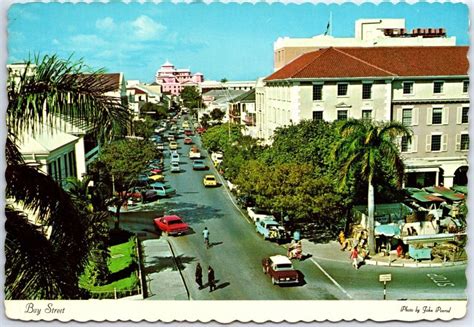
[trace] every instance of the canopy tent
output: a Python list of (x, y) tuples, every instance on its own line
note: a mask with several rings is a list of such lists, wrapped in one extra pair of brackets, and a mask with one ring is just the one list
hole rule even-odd
[(423, 191), (421, 191), (411, 194), (411, 198), (424, 203), (431, 202), (444, 202), (445, 200), (439, 197), (427, 192)]

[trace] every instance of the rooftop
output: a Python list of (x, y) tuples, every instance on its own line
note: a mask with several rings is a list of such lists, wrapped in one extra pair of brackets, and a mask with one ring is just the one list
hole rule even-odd
[(468, 46), (441, 46), (439, 47), (411, 47), (347, 48), (338, 48), (332, 47), (311, 52), (302, 55), (266, 78), (265, 81), (291, 79), (324, 78), (376, 77), (397, 77), (402, 76), (406, 77), (429, 76), (467, 76), (469, 63), (467, 58)]

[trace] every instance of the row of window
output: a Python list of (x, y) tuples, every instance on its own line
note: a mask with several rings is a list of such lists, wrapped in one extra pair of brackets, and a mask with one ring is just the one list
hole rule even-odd
[[(434, 81), (433, 84), (433, 94), (443, 94), (444, 92), (444, 81)], [(404, 82), (403, 83), (403, 94), (410, 95), (414, 93), (414, 82), (408, 81)], [(468, 93), (469, 85), (469, 81), (467, 80), (463, 81), (462, 88), (462, 92), (464, 93)]]
[[(431, 108), (427, 108), (427, 125), (434, 125), (449, 124), (449, 108), (439, 107), (435, 107)], [(401, 119), (402, 123), (406, 126), (412, 126), (418, 124), (418, 108), (402, 108)], [(465, 106), (458, 108), (457, 119), (456, 119), (458, 124), (468, 124), (468, 119), (469, 107)]]
[[(362, 83), (362, 99), (367, 100), (372, 98), (372, 83)], [(323, 94), (323, 84), (313, 84), (313, 100), (318, 101), (322, 100)], [(348, 95), (348, 83), (337, 83), (337, 97), (343, 97)], [(433, 81), (433, 94), (442, 94), (444, 91), (444, 81)], [(413, 94), (414, 82), (403, 82), (403, 94)], [(463, 81), (463, 93), (467, 93), (469, 86), (469, 81)]]
[[(348, 110), (344, 109), (340, 109), (342, 110), (337, 110), (337, 120), (347, 120), (348, 118)], [(362, 119), (367, 120), (371, 120), (372, 118), (372, 110), (370, 109), (362, 110)], [(323, 111), (313, 111), (313, 120), (320, 121), (324, 120)]]
[[(322, 100), (323, 92), (323, 84), (314, 84), (313, 87), (313, 100), (316, 101)], [(362, 86), (362, 99), (371, 99), (372, 97), (372, 84), (370, 83), (363, 83)], [(337, 86), (337, 96), (340, 97), (347, 96), (348, 92), (348, 83), (338, 83)]]
[[(439, 134), (432, 134), (426, 136), (426, 152), (432, 152), (447, 151), (448, 142), (447, 135)], [(402, 153), (417, 152), (417, 137), (415, 134), (410, 141), (407, 137), (401, 137), (400, 150)], [(466, 133), (462, 134), (456, 134), (456, 140), (455, 151), (465, 151), (469, 150), (469, 135)]]

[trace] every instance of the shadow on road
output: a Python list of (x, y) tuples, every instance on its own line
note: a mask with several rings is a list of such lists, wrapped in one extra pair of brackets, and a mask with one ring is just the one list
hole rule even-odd
[(225, 288), (226, 287), (230, 285), (230, 283), (228, 282), (223, 282), (225, 283), (217, 284), (216, 289), (216, 290)]
[(223, 242), (210, 242), (209, 247), (210, 248), (215, 247), (213, 246), (217, 246), (223, 244)]
[(179, 202), (181, 203), (171, 202), (166, 202), (166, 215), (176, 214), (183, 218), (183, 220), (189, 224), (195, 224), (205, 222), (215, 218), (219, 218), (224, 216), (221, 211), (215, 208), (210, 206), (193, 203)]
[(147, 258), (144, 270), (144, 273), (147, 274), (156, 273), (167, 269), (171, 269), (175, 271), (182, 270), (186, 267), (184, 265), (195, 261), (195, 257), (190, 257), (179, 255), (176, 259), (171, 256), (165, 257), (158, 257), (156, 256), (151, 258)]

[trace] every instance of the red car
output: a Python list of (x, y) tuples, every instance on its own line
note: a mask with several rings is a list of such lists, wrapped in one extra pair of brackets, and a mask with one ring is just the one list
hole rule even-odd
[(199, 134), (201, 134), (205, 132), (207, 130), (203, 127), (198, 127), (197, 129), (196, 127), (196, 132)]
[(187, 137), (188, 136), (194, 135), (193, 134), (192, 130), (186, 129), (185, 131), (184, 129), (184, 133)]
[(176, 235), (185, 234), (189, 230), (189, 226), (178, 216), (174, 215), (169, 215), (171, 216), (166, 216), (154, 218), (154, 222), (155, 228), (160, 230), (168, 235)]
[(184, 144), (188, 144), (188, 145), (193, 143), (193, 141), (190, 137), (186, 137), (184, 140)]
[(262, 260), (263, 272), (271, 277), (272, 284), (299, 284), (299, 274), (293, 267), (292, 263), (288, 257), (281, 255), (277, 255), (269, 257)]

